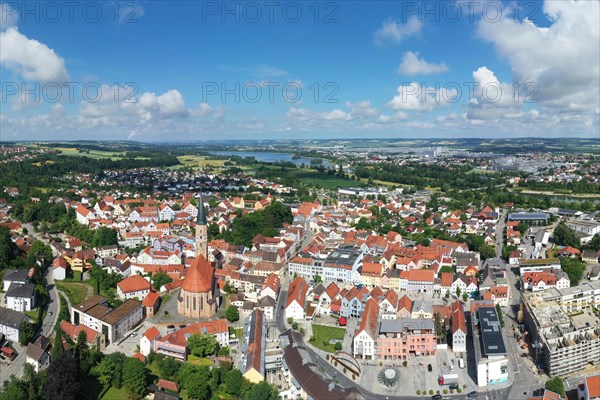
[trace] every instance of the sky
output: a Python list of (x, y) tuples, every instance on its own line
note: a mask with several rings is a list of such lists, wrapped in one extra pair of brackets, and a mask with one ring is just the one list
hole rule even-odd
[(591, 137), (600, 139), (600, 1), (535, 0), (514, 2), (481, 0), (405, 1), (171, 1), (0, 1), (0, 140), (100, 140), (175, 141), (232, 139), (372, 138), (428, 138)]

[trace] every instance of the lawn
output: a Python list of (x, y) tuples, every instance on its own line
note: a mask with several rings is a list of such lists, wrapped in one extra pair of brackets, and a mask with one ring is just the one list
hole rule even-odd
[(204, 358), (191, 355), (188, 355), (188, 362), (195, 365), (201, 365), (212, 366), (213, 364), (211, 360), (207, 358)]
[(115, 388), (111, 387), (105, 394), (101, 399), (102, 400), (120, 400), (127, 399), (127, 393), (124, 387), (120, 389)]
[(117, 153), (111, 151), (107, 151), (89, 150), (89, 154), (86, 149), (85, 152), (81, 152), (76, 148), (64, 147), (60, 147), (55, 149), (60, 150), (62, 155), (71, 156), (79, 156), (86, 157), (94, 159), (107, 159), (111, 158), (114, 160), (119, 160), (123, 158), (122, 154), (117, 152)]
[(88, 285), (84, 283), (66, 282), (56, 282), (57, 289), (65, 293), (69, 300), (72, 306), (79, 304), (85, 300), (93, 295), (93, 289)]
[[(343, 340), (345, 335), (346, 330), (342, 328), (313, 324), (312, 326), (312, 330), (315, 340), (310, 342), (311, 344), (320, 349), (331, 353), (335, 352), (333, 339)], [(329, 344), (323, 344), (325, 340)]]

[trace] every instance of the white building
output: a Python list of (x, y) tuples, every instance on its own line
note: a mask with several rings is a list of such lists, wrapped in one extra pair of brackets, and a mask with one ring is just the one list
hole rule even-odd
[(28, 343), (26, 351), (26, 362), (31, 365), (32, 365), (35, 372), (38, 373), (42, 370), (48, 367), (50, 363), (50, 355), (48, 351), (50, 350), (50, 343), (48, 339), (44, 336), (40, 334), (34, 343)]
[(160, 337), (160, 333), (156, 327), (154, 325), (144, 333), (140, 339), (140, 353), (146, 356), (154, 349), (154, 343), (156, 339)]
[(473, 339), (475, 351), (475, 361), (477, 369), (477, 383), (479, 387), (483, 387), (506, 382), (508, 381), (508, 365), (509, 361), (504, 338), (496, 310), (494, 307), (479, 307), (472, 317), (472, 325)]
[(285, 309), (285, 318), (292, 318), (295, 320), (303, 320), (305, 316), (304, 308), (306, 301), (306, 295), (308, 288), (308, 284), (303, 278), (299, 276), (290, 283)]
[(24, 314), (17, 312), (13, 310), (2, 307), (0, 307), (0, 334), (4, 334), (6, 339), (12, 342), (19, 342), (19, 339), (21, 327), (26, 318)]
[(11, 284), (8, 290), (5, 294), (5, 299), (6, 307), (12, 310), (21, 312), (30, 311), (36, 307), (35, 296), (35, 285), (30, 283), (24, 284)]
[(140, 275), (134, 274), (124, 279), (117, 284), (117, 294), (121, 300), (131, 299), (135, 299), (142, 300), (147, 296), (151, 289), (151, 284), (145, 278)]
[(7, 292), (9, 288), (13, 283), (18, 285), (27, 283), (29, 278), (29, 271), (26, 269), (16, 269), (14, 270), (6, 270), (4, 275), (3, 290), (5, 292)]

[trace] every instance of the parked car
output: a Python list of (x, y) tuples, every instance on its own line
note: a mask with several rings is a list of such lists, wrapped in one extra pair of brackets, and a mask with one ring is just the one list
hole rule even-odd
[(138, 333), (137, 331), (133, 332), (131, 335), (132, 337), (136, 337)]
[(430, 364), (428, 364), (428, 368), (427, 366), (429, 372), (432, 372), (432, 365)]
[(434, 395), (430, 398), (433, 400), (441, 400), (442, 398), (442, 396), (438, 394)]
[(477, 391), (473, 391), (469, 393), (468, 394), (467, 398), (474, 398), (478, 397), (478, 393)]
[(449, 389), (454, 390), (455, 390), (459, 389), (459, 385), (457, 384), (451, 384), (450, 386), (449, 384)]

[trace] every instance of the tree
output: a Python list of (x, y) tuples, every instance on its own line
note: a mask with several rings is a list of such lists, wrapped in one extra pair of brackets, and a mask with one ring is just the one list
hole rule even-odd
[(114, 245), (118, 245), (118, 239), (117, 232), (115, 229), (108, 227), (99, 227), (94, 234), (94, 239), (93, 237), (92, 245), (95, 247)]
[(225, 374), (224, 382), (225, 386), (225, 391), (229, 394), (236, 396), (239, 396), (240, 394), (243, 382), (243, 377), (241, 373), (238, 369), (232, 369)]
[(322, 277), (318, 274), (316, 274), (313, 279), (315, 284), (323, 283), (322, 282)]
[(580, 241), (574, 231), (567, 227), (565, 223), (561, 221), (557, 226), (554, 231), (554, 238), (555, 244), (565, 246), (569, 246), (579, 248), (580, 244)]
[(250, 389), (245, 395), (245, 399), (250, 400), (278, 400), (279, 396), (277, 389), (273, 386), (269, 384), (265, 379), (257, 384), (253, 385)]
[(334, 346), (334, 348), (337, 352), (338, 351), (342, 350), (342, 344), (340, 342), (336, 342)]
[(130, 399), (137, 400), (142, 398), (146, 395), (147, 371), (143, 363), (137, 358), (130, 357), (125, 360), (123, 367), (123, 382)]
[(600, 251), (600, 234), (596, 233), (592, 238), (587, 247), (592, 250), (596, 251)]
[(496, 308), (497, 313), (501, 327), (504, 327), (504, 322), (502, 310), (500, 306), (500, 304), (496, 304), (495, 308)]
[(448, 290), (446, 290), (445, 297), (447, 299), (451, 298), (450, 297), (450, 291)]
[(564, 257), (559, 258), (562, 270), (568, 275), (570, 282), (570, 286), (577, 286), (583, 275), (585, 271), (585, 264), (582, 262), (575, 259), (568, 258)]
[(218, 354), (220, 356), (229, 356), (230, 354), (230, 352), (229, 347), (225, 346), (219, 349)]
[(19, 339), (19, 341), (22, 346), (26, 346), (31, 340), (35, 334), (34, 326), (30, 323), (28, 321), (24, 321), (22, 325), (20, 334)]
[(213, 335), (207, 334), (202, 335), (198, 334), (192, 334), (188, 340), (188, 347), (193, 355), (199, 357), (204, 357), (215, 354), (217, 351), (218, 345), (217, 341)]
[(566, 398), (564, 383), (561, 377), (557, 376), (548, 380), (545, 384), (545, 388), (558, 394), (564, 398)]
[(234, 292), (234, 288), (228, 283), (230, 282), (226, 282), (223, 289), (225, 293), (230, 294), (232, 294)]
[(494, 258), (496, 255), (496, 250), (494, 246), (488, 244), (484, 244), (479, 247), (479, 250), (481, 257), (485, 260), (490, 258)]
[(456, 290), (456, 296), (459, 297), (460, 297), (461, 293), (461, 291), (460, 287), (457, 287)]
[(44, 385), (44, 395), (46, 400), (77, 400), (79, 397), (79, 393), (81, 385), (81, 378), (77, 360), (67, 353), (63, 353), (58, 359), (52, 361), (49, 367)]
[(229, 305), (225, 313), (226, 319), (230, 322), (235, 322), (239, 320), (239, 312), (237, 308), (233, 305)]
[(468, 295), (465, 291), (465, 293), (463, 293), (462, 298), (463, 298), (463, 302), (465, 302), (466, 303), (468, 299)]
[(64, 353), (63, 338), (62, 330), (60, 328), (56, 330), (56, 332), (51, 355), (51, 360), (55, 360), (57, 359)]
[(125, 361), (127, 358), (124, 353), (116, 352), (105, 356), (92, 370), (92, 375), (96, 376), (99, 382), (104, 386), (112, 385), (116, 388), (121, 388), (123, 384), (123, 368)]
[(186, 388), (189, 398), (199, 400), (209, 400), (211, 393), (210, 387), (208, 381), (196, 379), (189, 382), (186, 386)]
[(152, 276), (152, 282), (155, 289), (158, 290), (164, 285), (172, 282), (173, 280), (167, 273), (163, 272), (158, 272)]

